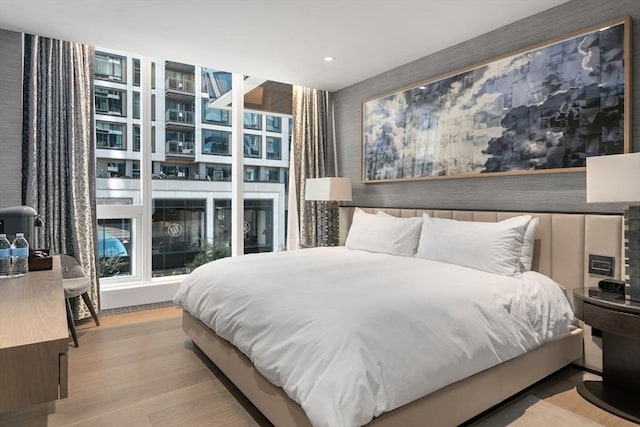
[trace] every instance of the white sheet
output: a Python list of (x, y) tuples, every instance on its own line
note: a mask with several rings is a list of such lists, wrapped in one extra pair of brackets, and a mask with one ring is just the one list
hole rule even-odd
[(301, 405), (314, 426), (355, 426), (367, 423), (374, 417), (403, 405), (449, 384), (519, 355), (558, 335), (567, 334), (574, 319), (571, 308), (561, 289), (548, 277), (529, 271), (515, 277), (507, 277), (434, 261), (351, 250), (340, 247), (308, 249), (222, 259), (200, 267), (185, 279), (175, 296), (174, 302), (197, 317), (249, 357), (259, 371)]

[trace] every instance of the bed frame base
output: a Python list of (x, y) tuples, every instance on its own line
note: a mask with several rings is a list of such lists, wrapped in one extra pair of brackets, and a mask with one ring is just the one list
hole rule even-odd
[[(549, 342), (532, 351), (445, 387), (433, 393), (387, 413), (373, 420), (368, 426), (384, 427), (397, 426), (423, 426), (427, 419), (430, 426), (444, 426), (459, 425), (569, 364), (582, 356), (582, 329), (576, 329), (569, 335)], [(280, 388), (272, 384), (255, 369), (249, 359), (232, 345), (218, 336), (214, 332), (185, 310), (183, 316), (183, 330), (202, 351), (275, 426), (282, 427), (293, 427), (312, 426), (301, 407)]]

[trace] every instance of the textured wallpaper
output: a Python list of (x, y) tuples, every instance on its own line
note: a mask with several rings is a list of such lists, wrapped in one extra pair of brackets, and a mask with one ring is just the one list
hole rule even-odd
[[(603, 2), (599, 0), (574, 0), (567, 3), (389, 71), (341, 90), (334, 94), (339, 175), (351, 177), (353, 181), (353, 201), (348, 205), (422, 208), (528, 211), (591, 212), (622, 212), (622, 205), (586, 205), (585, 188), (585, 176), (584, 172), (444, 179), (364, 184), (360, 182), (361, 103), (366, 100), (436, 76), (469, 66), (606, 21), (628, 15), (632, 17), (632, 82), (640, 82), (640, 6), (638, 0), (617, 0), (613, 2)], [(632, 112), (633, 151), (640, 151), (640, 108), (635, 108)], [(640, 106), (640, 87), (637, 83), (633, 86), (632, 105)]]

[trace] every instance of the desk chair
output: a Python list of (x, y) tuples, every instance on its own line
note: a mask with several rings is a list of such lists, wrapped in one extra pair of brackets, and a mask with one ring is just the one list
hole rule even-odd
[(92, 317), (96, 323), (96, 327), (100, 325), (98, 317), (93, 307), (89, 294), (91, 287), (91, 279), (85, 276), (84, 272), (75, 258), (67, 255), (60, 255), (62, 267), (63, 285), (66, 303), (66, 308), (68, 327), (71, 333), (76, 349), (79, 345), (71, 308), (70, 299), (81, 296), (88, 308)]

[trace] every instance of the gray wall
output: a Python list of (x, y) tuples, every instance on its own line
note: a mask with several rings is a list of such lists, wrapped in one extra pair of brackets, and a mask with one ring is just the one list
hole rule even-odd
[(361, 103), (366, 99), (458, 69), (465, 67), (609, 20), (628, 15), (632, 18), (632, 81), (636, 82), (632, 103), (636, 107), (632, 112), (633, 151), (640, 151), (640, 0), (575, 0), (389, 71), (336, 92), (334, 95), (339, 174), (353, 178), (353, 202), (347, 204), (355, 206), (369, 206), (490, 210), (584, 212), (621, 212), (621, 205), (594, 205), (585, 203), (585, 172), (448, 179), (366, 184), (360, 182)]
[(0, 30), (0, 208), (21, 204), (21, 180), (22, 162), (21, 147), (22, 123), (22, 34), (4, 30)]

